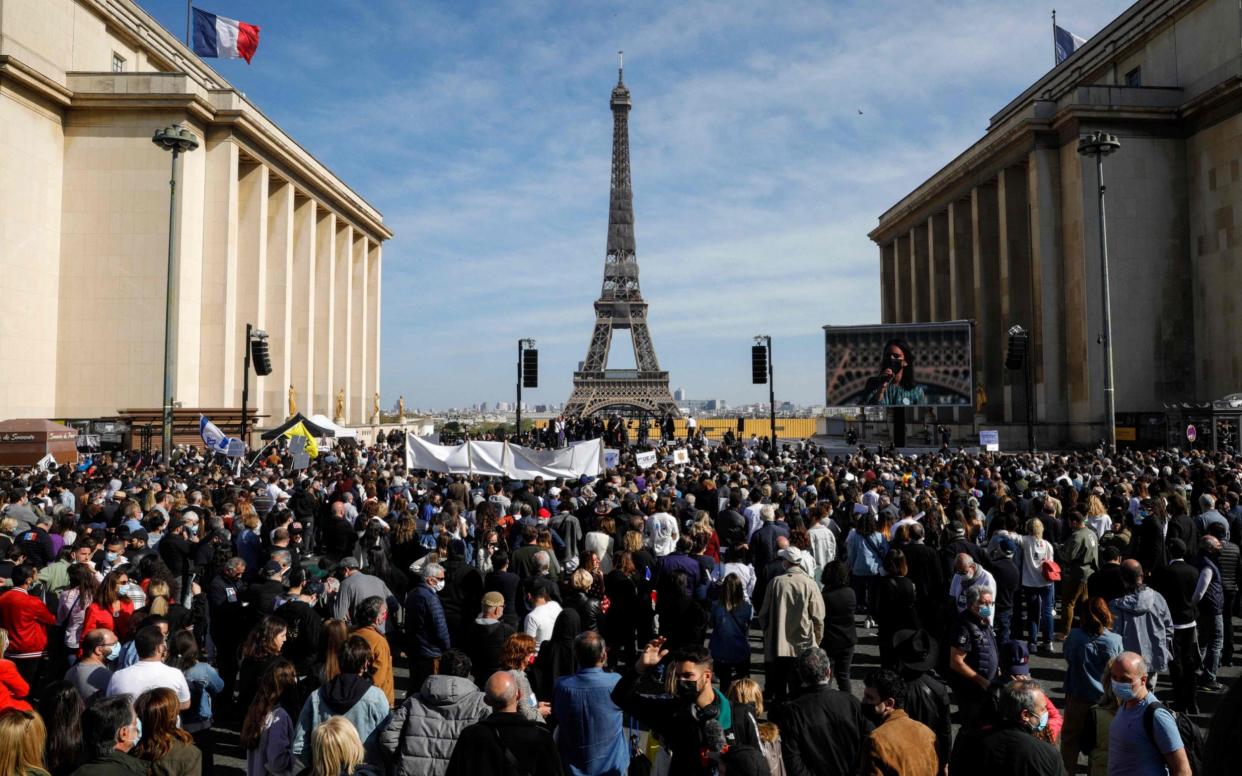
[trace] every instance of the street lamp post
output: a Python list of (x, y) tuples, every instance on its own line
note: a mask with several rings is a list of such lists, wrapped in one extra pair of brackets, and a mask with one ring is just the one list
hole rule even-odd
[(1103, 330), (1102, 335), (1105, 363), (1105, 389), (1107, 437), (1109, 451), (1116, 451), (1116, 437), (1113, 350), (1111, 335), (1111, 304), (1105, 204), (1105, 186), (1103, 176), (1103, 158), (1120, 149), (1120, 143), (1116, 136), (1102, 131), (1095, 131), (1080, 139), (1077, 151), (1082, 155), (1095, 157), (1098, 188), (1097, 194), (1099, 223), (1099, 235), (1101, 266)]
[(162, 458), (165, 465), (169, 464), (172, 448), (172, 434), (174, 401), (173, 390), (176, 343), (173, 333), (173, 322), (177, 309), (178, 277), (175, 264), (178, 221), (176, 217), (177, 187), (177, 159), (180, 154), (195, 150), (200, 142), (190, 130), (179, 124), (174, 124), (154, 132), (153, 143), (172, 154), (170, 181), (169, 217), (166, 289), (164, 368), (162, 435)]

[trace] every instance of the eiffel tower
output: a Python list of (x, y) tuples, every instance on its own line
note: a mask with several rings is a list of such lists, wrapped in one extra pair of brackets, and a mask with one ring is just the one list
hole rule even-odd
[[(628, 129), (628, 115), (631, 108), (630, 92), (623, 83), (623, 61), (610, 102), (614, 120), (608, 237), (602, 291), (595, 304), (596, 320), (585, 360), (573, 377), (573, 391), (563, 410), (566, 416), (588, 416), (606, 412), (628, 415), (675, 415), (679, 412), (670, 391), (668, 373), (660, 369), (647, 324), (647, 304), (641, 296), (635, 246)], [(612, 335), (615, 329), (630, 329), (636, 369), (620, 370), (607, 368)]]

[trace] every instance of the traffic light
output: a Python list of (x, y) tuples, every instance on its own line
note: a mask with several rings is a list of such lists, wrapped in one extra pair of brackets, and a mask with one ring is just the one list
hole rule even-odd
[(272, 366), (266, 332), (255, 331), (250, 343), (252, 360), (254, 365), (255, 371), (258, 376), (266, 376), (272, 373)]
[(538, 388), (538, 349), (526, 349), (522, 351), (522, 384), (524, 388)]
[(1008, 332), (1008, 347), (1005, 368), (1012, 370), (1018, 370), (1023, 368), (1027, 355), (1029, 335), (1021, 326), (1015, 325)]

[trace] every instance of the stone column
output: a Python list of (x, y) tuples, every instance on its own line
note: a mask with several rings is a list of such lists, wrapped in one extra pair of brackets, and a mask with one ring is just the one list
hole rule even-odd
[(1035, 400), (1037, 418), (1045, 422), (1062, 423), (1068, 420), (1068, 405), (1065, 387), (1065, 276), (1061, 249), (1062, 245), (1060, 179), (1060, 156), (1054, 138), (1045, 148), (1037, 137), (1037, 146), (1028, 156), (1028, 177), (1032, 235), (1032, 273), (1035, 296), (1032, 321), (1033, 327)]
[(329, 210), (316, 203), (315, 235), (315, 282), (311, 284), (316, 300), (314, 308), (314, 398), (313, 405), (317, 411), (331, 419), (333, 415), (336, 389), (335, 370), (336, 338), (334, 334), (337, 298), (336, 253), (336, 216)]
[(894, 239), (895, 263), (895, 279), (896, 323), (904, 323), (911, 322), (913, 318), (912, 306), (913, 302), (911, 294), (912, 290), (911, 259), (910, 242), (908, 235), (900, 235)]
[(356, 395), (356, 400), (350, 410), (356, 414), (356, 423), (366, 425), (370, 418), (372, 402), (372, 390), (368, 380), (367, 359), (367, 253), (366, 248), (367, 238), (361, 231), (355, 230), (351, 256), (352, 274), (352, 353), (350, 367), (352, 373), (351, 382)]
[(895, 323), (896, 309), (896, 286), (895, 264), (896, 260), (894, 243), (890, 242), (880, 246), (881, 313), (881, 319), (883, 323)]
[(929, 217), (927, 225), (928, 239), (928, 249), (930, 256), (930, 270), (928, 277), (930, 304), (929, 321), (943, 321), (952, 319), (950, 298), (952, 294), (952, 275), (949, 248), (950, 243), (948, 211), (942, 211)]
[(316, 203), (299, 191), (294, 200), (293, 268), (291, 277), (292, 297), (291, 381), (297, 392), (298, 410), (308, 416), (317, 411), (314, 394), (315, 344), (314, 340), (316, 309), (315, 289), (317, 248)]
[(290, 183), (272, 178), (269, 184), (268, 222), (266, 327), (273, 370), (271, 375), (263, 379), (264, 405), (271, 416), (267, 421), (274, 425), (288, 416), (287, 391), (292, 382), (292, 309), (294, 234), (294, 188)]
[(352, 226), (338, 220), (338, 230), (336, 238), (336, 297), (334, 334), (336, 343), (334, 361), (334, 394), (333, 405), (335, 409), (335, 391), (344, 390), (345, 409), (343, 422), (351, 422), (354, 396), (354, 387), (351, 380), (353, 316), (353, 274), (351, 264), (354, 235)]
[[(1030, 216), (1028, 202), (1029, 188), (1025, 167), (1011, 166), (1002, 170), (998, 177), (998, 210), (1000, 218), (1000, 273), (1002, 346), (1007, 348), (1007, 330), (1016, 324), (1034, 333), (1033, 310), (1033, 290), (1031, 264)], [(1022, 424), (1026, 421), (1026, 406), (1024, 376), (1022, 371), (1004, 369), (1006, 422)]]
[(951, 290), (949, 316), (956, 320), (967, 320), (976, 318), (975, 297), (972, 199), (967, 198), (950, 203), (948, 210), (948, 241), (950, 280)]
[[(368, 381), (374, 391), (380, 391), (380, 344), (381, 322), (381, 276), (382, 258), (380, 242), (368, 241), (368, 261), (367, 276), (368, 284), (367, 293), (369, 314), (367, 348)], [(383, 405), (391, 406), (396, 397), (380, 397)]]
[(912, 267), (912, 297), (914, 304), (912, 321), (917, 322), (926, 322), (930, 320), (930, 266), (928, 234), (927, 224), (917, 224), (910, 232)]
[(203, 217), (203, 268), (201, 276), (202, 297), (200, 358), (199, 363), (200, 401), (203, 406), (235, 406), (235, 396), (239, 395), (243, 353), (237, 349), (238, 341), (235, 335), (238, 296), (239, 164), (238, 146), (230, 139), (216, 140), (208, 137), (205, 154), (206, 178)]
[(1005, 416), (1003, 372), (1004, 349), (1000, 298), (1005, 293), (1001, 286), (999, 266), (1000, 243), (997, 187), (995, 181), (988, 181), (972, 190), (972, 232), (974, 275), (975, 284), (974, 293), (977, 325), (975, 330), (979, 358), (975, 359), (976, 381), (982, 383), (989, 398), (985, 413), (988, 422), (1001, 422)]
[[(268, 195), (269, 179), (267, 166), (257, 163), (245, 162), (240, 165), (238, 186), (239, 202), (237, 313), (232, 332), (236, 345), (235, 353), (244, 359), (247, 344), (245, 335), (247, 322), (262, 330), (266, 325), (267, 287), (267, 261)], [(257, 377), (252, 369), (250, 375), (250, 407), (259, 415), (265, 411), (261, 380), (271, 379)], [(236, 382), (233, 406), (240, 407), (244, 376)]]

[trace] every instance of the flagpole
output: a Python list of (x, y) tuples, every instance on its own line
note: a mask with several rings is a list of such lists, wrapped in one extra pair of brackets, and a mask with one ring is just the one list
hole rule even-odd
[(1054, 47), (1053, 46), (1054, 56), (1054, 68), (1060, 63), (1057, 61), (1056, 40), (1056, 12), (1054, 8), (1052, 11), (1052, 27)]
[[(187, 0), (186, 7), (185, 45), (188, 47), (190, 46), (192, 8), (192, 0)], [(1054, 13), (1054, 19), (1055, 17), (1055, 11)]]

